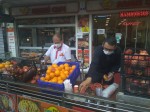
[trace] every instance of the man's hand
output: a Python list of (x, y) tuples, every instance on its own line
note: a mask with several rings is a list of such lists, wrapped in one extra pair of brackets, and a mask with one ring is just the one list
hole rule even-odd
[(88, 88), (89, 84), (91, 84), (92, 80), (91, 76), (90, 78), (89, 76), (87, 79), (80, 84), (79, 89), (80, 93), (84, 93), (87, 88)]

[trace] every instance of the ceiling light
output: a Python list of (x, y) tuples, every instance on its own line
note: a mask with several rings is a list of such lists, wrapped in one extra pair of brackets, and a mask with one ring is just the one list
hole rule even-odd
[(108, 21), (110, 18), (107, 18)]
[(96, 21), (96, 18), (93, 19)]
[(110, 21), (106, 21), (107, 25), (109, 22)]
[(105, 24), (105, 26), (108, 26), (108, 24)]

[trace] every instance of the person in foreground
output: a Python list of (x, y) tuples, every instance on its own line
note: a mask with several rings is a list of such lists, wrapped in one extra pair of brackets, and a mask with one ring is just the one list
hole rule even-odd
[(86, 76), (86, 79), (81, 83), (79, 88), (81, 92), (83, 90), (84, 90), (92, 83), (101, 83), (109, 85), (113, 83), (114, 79), (114, 74), (116, 71), (117, 73), (119, 69), (121, 64), (121, 50), (117, 47), (117, 43), (115, 38), (111, 37), (112, 38), (106, 38), (103, 43), (103, 44), (99, 46), (95, 49), (94, 56), (91, 63), (89, 70)]
[(68, 46), (62, 42), (62, 39), (60, 34), (55, 34), (53, 37), (53, 41), (54, 45), (51, 46), (45, 54), (45, 57), (44, 58), (46, 62), (47, 62), (49, 59), (51, 63), (66, 62), (72, 61), (71, 60), (71, 52), (69, 46)]

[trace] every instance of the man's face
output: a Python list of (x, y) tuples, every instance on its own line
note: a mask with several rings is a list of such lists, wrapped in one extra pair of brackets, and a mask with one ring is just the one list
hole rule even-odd
[(54, 44), (58, 44), (62, 42), (61, 41), (60, 38), (55, 35), (53, 37), (53, 42)]
[(105, 50), (111, 52), (115, 50), (116, 48), (115, 44), (114, 46), (111, 45), (106, 42), (103, 44), (104, 51)]

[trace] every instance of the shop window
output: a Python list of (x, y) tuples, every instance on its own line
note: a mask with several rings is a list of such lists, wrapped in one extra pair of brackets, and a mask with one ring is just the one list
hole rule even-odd
[(32, 33), (32, 29), (30, 28), (20, 28), (19, 30), (18, 28), (19, 42), (20, 47), (21, 46), (25, 46), (29, 47), (33, 46), (33, 42)]
[(149, 23), (150, 16), (142, 17), (126, 17), (124, 18), (120, 17), (119, 13), (115, 14), (111, 14), (101, 15), (94, 15), (93, 18), (93, 46), (95, 47), (103, 43), (104, 38), (109, 37), (116, 37), (116, 33), (119, 33), (121, 36), (121, 40), (118, 40), (118, 46), (120, 46), (123, 50), (125, 47), (140, 48), (147, 48), (148, 50), (149, 41), (150, 39), (148, 38), (150, 35), (148, 32), (149, 32), (150, 22)]
[(37, 28), (37, 46), (39, 47), (43, 45), (44, 47), (48, 47), (52, 45), (53, 43), (52, 38), (55, 33), (60, 33), (62, 37), (64, 43), (71, 47), (75, 47), (75, 28), (73, 27), (64, 27), (60, 28)]

